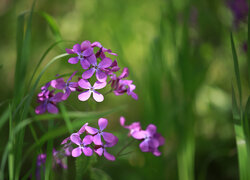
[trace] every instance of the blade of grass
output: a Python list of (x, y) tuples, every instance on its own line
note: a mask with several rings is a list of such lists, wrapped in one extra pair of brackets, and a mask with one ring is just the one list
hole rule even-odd
[(65, 123), (67, 126), (69, 132), (72, 133), (73, 131), (72, 125), (69, 117), (65, 107), (63, 103), (60, 103), (59, 106), (62, 113), (63, 118), (65, 122)]

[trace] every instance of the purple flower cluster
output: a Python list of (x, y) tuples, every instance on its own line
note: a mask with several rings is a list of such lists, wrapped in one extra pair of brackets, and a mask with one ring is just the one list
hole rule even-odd
[(120, 125), (129, 130), (129, 136), (131, 136), (135, 139), (140, 140), (141, 142), (139, 146), (142, 152), (151, 152), (156, 156), (160, 156), (161, 154), (161, 152), (157, 149), (161, 146), (164, 145), (165, 141), (164, 137), (156, 131), (157, 129), (157, 127), (155, 125), (151, 124), (148, 125), (146, 129), (147, 130), (142, 130), (141, 127), (140, 122), (135, 122), (130, 125), (125, 125), (125, 119), (124, 117), (120, 117)]
[[(61, 144), (64, 145), (65, 154), (68, 155), (72, 155), (73, 157), (77, 157), (83, 154), (86, 156), (92, 156), (94, 151), (97, 155), (101, 156), (104, 155), (105, 158), (111, 161), (115, 161), (115, 156), (107, 152), (106, 148), (112, 147), (116, 145), (118, 141), (118, 138), (111, 133), (107, 132), (104, 131), (108, 124), (108, 120), (104, 118), (100, 118), (98, 121), (99, 129), (89, 126), (88, 123), (84, 124), (78, 132), (71, 134), (71, 136), (63, 140)], [(73, 144), (77, 145), (78, 147), (73, 148)], [(85, 135), (82, 139), (81, 136), (82, 134), (86, 134)]]
[[(87, 101), (93, 94), (93, 99), (97, 102), (101, 102), (104, 100), (104, 96), (98, 91), (104, 88), (109, 84), (111, 88), (110, 92), (112, 92), (117, 96), (122, 95), (126, 93), (137, 101), (138, 97), (134, 91), (136, 87), (133, 83), (133, 81), (125, 79), (129, 74), (128, 68), (124, 68), (120, 76), (115, 75), (120, 69), (116, 60), (112, 61), (112, 59), (106, 56), (109, 55), (118, 56), (109, 49), (104, 48), (99, 42), (92, 43), (89, 41), (85, 41), (80, 44), (75, 44), (72, 49), (66, 49), (66, 52), (74, 57), (69, 58), (68, 61), (71, 64), (76, 64), (80, 62), (83, 71), (80, 79), (76, 82), (71, 82), (72, 78), (76, 75), (77, 71), (74, 72), (66, 82), (65, 82), (63, 78), (59, 78), (51, 81), (41, 88), (41, 91), (38, 95), (38, 102), (40, 105), (36, 108), (35, 112), (38, 114), (42, 114), (47, 111), (50, 113), (58, 113), (58, 109), (55, 105), (59, 102), (64, 101), (70, 96), (71, 92), (77, 91), (80, 92), (77, 98), (81, 101)], [(89, 82), (94, 76), (95, 73), (95, 79), (96, 79), (92, 86), (90, 82)], [(56, 91), (60, 91), (56, 93)]]
[(234, 24), (237, 28), (239, 26), (240, 22), (246, 21), (248, 16), (248, 4), (247, 0), (229, 0), (228, 2), (228, 6), (229, 6), (233, 14), (234, 18)]

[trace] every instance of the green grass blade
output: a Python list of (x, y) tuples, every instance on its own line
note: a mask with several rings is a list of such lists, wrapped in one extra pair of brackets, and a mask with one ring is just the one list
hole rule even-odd
[(62, 113), (63, 118), (65, 122), (65, 123), (67, 126), (69, 132), (72, 133), (73, 131), (72, 125), (69, 117), (65, 107), (63, 103), (60, 103), (59, 106)]
[[(45, 168), (45, 180), (49, 180), (50, 178), (50, 172), (52, 168), (53, 158), (53, 139), (49, 139), (51, 140), (48, 140), (47, 147), (46, 159)], [(50, 120), (49, 123), (49, 132), (53, 127), (54, 121), (52, 120)]]

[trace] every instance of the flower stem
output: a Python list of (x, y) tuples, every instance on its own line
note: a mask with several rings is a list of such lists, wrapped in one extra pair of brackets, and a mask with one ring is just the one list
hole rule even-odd
[(117, 153), (116, 157), (120, 157), (118, 156), (129, 146), (136, 140), (134, 139), (132, 139), (132, 140), (128, 142), (125, 146), (124, 145), (118, 153)]

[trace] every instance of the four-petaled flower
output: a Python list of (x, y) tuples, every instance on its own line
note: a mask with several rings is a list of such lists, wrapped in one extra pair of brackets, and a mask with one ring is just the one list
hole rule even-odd
[(126, 121), (124, 117), (122, 115), (120, 118), (120, 122), (121, 126), (122, 126), (127, 129), (129, 129), (129, 136), (133, 135), (132, 134), (141, 130), (141, 127), (140, 122), (133, 122), (133, 123), (129, 125), (125, 125), (125, 121)]
[(85, 136), (83, 139), (82, 141), (80, 137), (80, 135), (78, 133), (74, 133), (70, 136), (70, 140), (77, 145), (78, 145), (78, 147), (72, 150), (72, 155), (73, 157), (77, 157), (81, 155), (83, 152), (85, 155), (86, 156), (91, 156), (93, 153), (92, 149), (86, 145), (88, 145), (92, 143), (92, 141), (93, 137), (90, 135)]
[(107, 77), (107, 75), (104, 70), (106, 68), (110, 67), (112, 63), (112, 60), (109, 58), (104, 58), (98, 65), (97, 62), (96, 58), (94, 58), (90, 60), (92, 62), (90, 62), (92, 66), (91, 68), (83, 73), (82, 76), (83, 79), (88, 79), (92, 77), (95, 71), (96, 73), (96, 77), (98, 81), (102, 82), (106, 81)]
[(100, 128), (99, 130), (95, 128), (88, 126), (85, 127), (86, 131), (90, 134), (94, 135), (93, 137), (93, 141), (95, 145), (100, 145), (104, 144), (102, 142), (101, 136), (102, 136), (106, 143), (112, 143), (110, 144), (114, 143), (115, 140), (116, 142), (116, 138), (112, 133), (104, 132), (102, 131), (107, 127), (108, 123), (108, 120), (104, 118), (100, 118), (98, 121), (99, 128)]
[(77, 86), (78, 88), (78, 83), (76, 82), (68, 82), (71, 81), (73, 77), (77, 72), (76, 70), (69, 78), (65, 83), (63, 78), (61, 78), (54, 80), (51, 81), (51, 86), (56, 89), (59, 89), (64, 91), (64, 94), (62, 96), (62, 100), (66, 100), (68, 98), (72, 91), (76, 91)]
[(73, 47), (73, 49), (67, 49), (66, 47), (66, 52), (69, 54), (77, 54), (77, 57), (72, 57), (67, 61), (72, 64), (77, 64), (79, 60), (81, 64), (83, 69), (85, 69), (89, 68), (90, 65), (88, 61), (89, 59), (94, 57), (96, 55), (93, 52), (93, 48), (91, 47), (91, 43), (88, 41), (83, 41), (81, 45), (79, 44), (75, 44)]
[(98, 82), (100, 81), (95, 82), (93, 86), (91, 86), (91, 85), (87, 80), (81, 79), (78, 83), (81, 88), (86, 89), (88, 90), (81, 93), (78, 95), (78, 99), (81, 101), (85, 101), (89, 99), (92, 93), (93, 93), (93, 98), (98, 102), (102, 102), (104, 100), (104, 96), (95, 90), (97, 89), (101, 89), (105, 87), (106, 86), (106, 82)]

